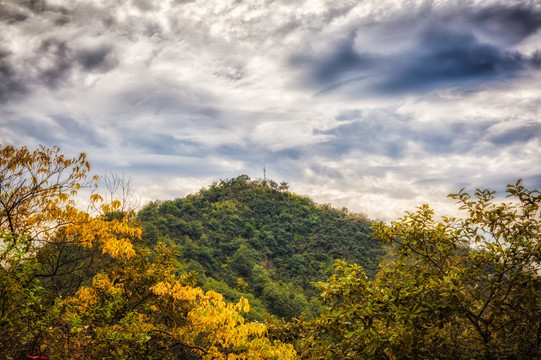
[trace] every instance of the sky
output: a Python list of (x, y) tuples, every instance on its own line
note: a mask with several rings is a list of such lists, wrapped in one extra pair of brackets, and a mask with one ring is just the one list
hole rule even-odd
[(88, 0), (0, 0), (0, 145), (57, 146), (68, 156), (86, 152), (94, 173), (102, 175), (107, 171), (133, 178), (143, 202), (183, 197), (217, 181), (245, 174), (255, 179), (265, 176), (278, 182), (286, 181), (293, 192), (339, 208), (345, 207), (374, 219), (394, 219), (426, 202), (445, 215), (457, 208), (447, 194), (464, 189), (489, 188), (500, 191), (521, 177), (528, 188), (541, 188), (541, 1), (389, 0), (162, 0)]

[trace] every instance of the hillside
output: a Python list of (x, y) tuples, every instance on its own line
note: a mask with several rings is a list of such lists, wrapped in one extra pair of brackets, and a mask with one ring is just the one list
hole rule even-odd
[(247, 297), (252, 305), (251, 318), (262, 320), (265, 316), (265, 310), (274, 315), (287, 318), (305, 313), (310, 317), (319, 313), (318, 293), (312, 282), (327, 279), (331, 273), (334, 259), (342, 259), (363, 266), (369, 276), (375, 274), (379, 260), (383, 253), (380, 243), (372, 239), (370, 221), (361, 215), (314, 203), (311, 199), (288, 192), (286, 184), (279, 185), (273, 181), (263, 180), (252, 181), (248, 176), (243, 175), (236, 178), (220, 181), (194, 195), (167, 201), (158, 201), (150, 203), (139, 212), (138, 218), (144, 228), (143, 239), (149, 246), (160, 241), (177, 246), (180, 253), (181, 272), (196, 271), (199, 285), (206, 289), (214, 289), (224, 294), (229, 300), (236, 301), (242, 296)]

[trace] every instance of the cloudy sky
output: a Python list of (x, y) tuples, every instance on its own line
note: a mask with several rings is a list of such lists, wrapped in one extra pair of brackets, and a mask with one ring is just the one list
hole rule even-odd
[(263, 177), (264, 166), (269, 178), (288, 181), (291, 190), (320, 202), (367, 214), (370, 218), (390, 219), (425, 202), (444, 212), (455, 207), (445, 196), (462, 188), (490, 187), (498, 190), (522, 177), (528, 187), (541, 189), (541, 1), (395, 0), (162, 0), (111, 0), (91, 1), (51, 0), (0, 0), (0, 144), (58, 146), (67, 154), (87, 153), (95, 173), (102, 174), (107, 170), (132, 177), (144, 200), (179, 198), (217, 180), (246, 174), (253, 178)]

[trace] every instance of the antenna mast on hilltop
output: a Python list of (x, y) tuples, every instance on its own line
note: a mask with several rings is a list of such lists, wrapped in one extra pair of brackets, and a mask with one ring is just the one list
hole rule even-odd
[(262, 180), (266, 181), (266, 168), (265, 165), (263, 169), (264, 173), (264, 179)]

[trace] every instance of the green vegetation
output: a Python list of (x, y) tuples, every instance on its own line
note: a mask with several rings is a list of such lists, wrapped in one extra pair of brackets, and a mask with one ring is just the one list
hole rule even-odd
[(378, 224), (375, 228), (377, 237), (395, 246), (395, 259), (384, 264), (374, 280), (369, 280), (361, 267), (340, 261), (335, 266), (335, 274), (325, 283), (318, 284), (326, 307), (322, 315), (310, 323), (298, 321), (272, 328), (275, 336), (294, 343), (306, 359), (537, 359), (541, 357), (541, 221), (540, 217), (541, 193), (523, 188), (519, 181), (516, 185), (509, 185), (508, 192), (514, 201), (507, 203), (494, 202), (494, 192), (478, 189), (475, 200), (465, 191), (452, 195), (469, 215), (466, 219), (444, 218), (440, 222), (434, 218), (432, 210), (426, 205), (390, 225)]
[(272, 181), (260, 180), (252, 181), (244, 175), (233, 179), (223, 180), (198, 193), (181, 199), (151, 203), (139, 212), (138, 217), (144, 228), (143, 239), (150, 246), (160, 241), (176, 246), (181, 254), (181, 263), (185, 272), (196, 271), (199, 284), (204, 288), (219, 291), (232, 301), (237, 301), (242, 297), (248, 298), (253, 306), (249, 318), (264, 320), (266, 311), (279, 317), (290, 318), (304, 313), (311, 317), (318, 315), (320, 308), (319, 295), (313, 283), (327, 278), (332, 272), (333, 260), (342, 259), (360, 264), (369, 275), (374, 275), (383, 252), (379, 243), (373, 239), (369, 221), (365, 217), (342, 210), (336, 210), (327, 205), (317, 205), (311, 199), (290, 193), (285, 183), (279, 185)]

